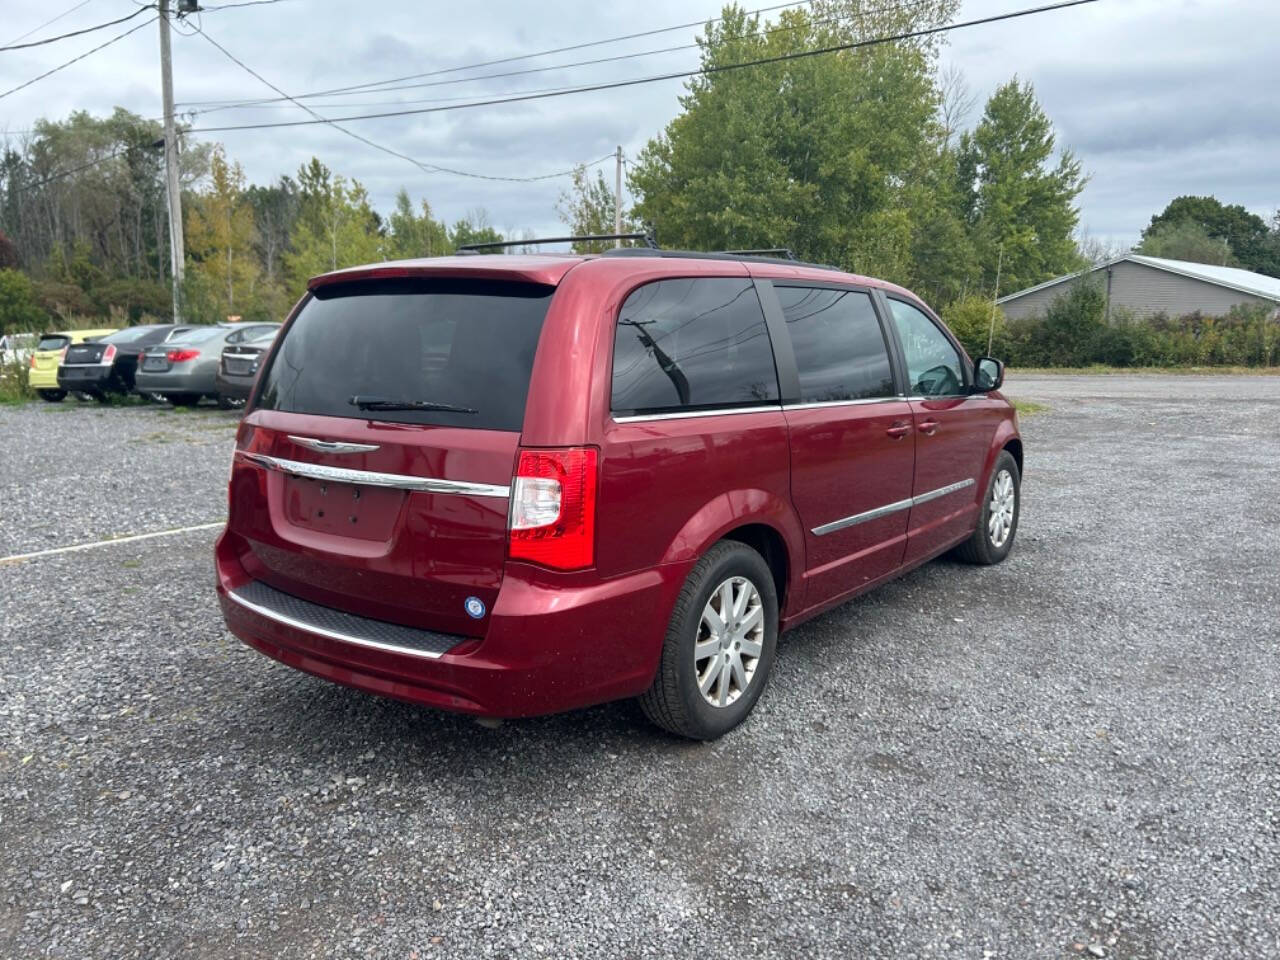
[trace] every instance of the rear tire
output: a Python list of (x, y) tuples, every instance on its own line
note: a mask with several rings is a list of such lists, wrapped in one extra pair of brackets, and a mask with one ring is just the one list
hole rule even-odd
[(1012, 550), (1020, 515), (1020, 474), (1014, 457), (1007, 450), (1001, 452), (994, 463), (982, 503), (978, 525), (971, 539), (954, 550), (955, 557), (966, 562), (981, 565), (992, 565), (1003, 561)]
[(217, 404), (220, 410), (230, 410), (242, 408), (245, 404), (245, 401), (233, 398), (221, 393), (217, 394)]
[(650, 689), (638, 698), (645, 715), (654, 723), (672, 733), (695, 740), (714, 740), (740, 724), (751, 712), (767, 684), (775, 655), (778, 629), (777, 597), (772, 573), (762, 557), (750, 547), (734, 541), (720, 541), (695, 564), (679, 594), (667, 630), (657, 674)]
[(55, 403), (62, 402), (68, 393), (64, 390), (56, 389), (41, 389), (36, 391), (40, 398), (46, 402)]

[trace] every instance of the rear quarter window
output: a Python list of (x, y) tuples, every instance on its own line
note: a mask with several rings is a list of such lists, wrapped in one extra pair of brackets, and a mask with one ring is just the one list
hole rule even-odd
[[(536, 347), (554, 288), (533, 284), (455, 279), (412, 278), (330, 285), (318, 288), (306, 302), (281, 340), (263, 377), (257, 402), (259, 408), (327, 416), (511, 431), (521, 430)], [(350, 402), (355, 396), (447, 404), (476, 411), (463, 413), (434, 410), (360, 410)]]
[(626, 415), (749, 406), (778, 402), (780, 392), (766, 322), (752, 281), (746, 278), (683, 278), (651, 282), (630, 293), (619, 312), (615, 335), (611, 406), (616, 414)]

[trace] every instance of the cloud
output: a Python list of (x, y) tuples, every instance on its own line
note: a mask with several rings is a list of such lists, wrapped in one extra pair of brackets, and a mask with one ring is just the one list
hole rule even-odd
[[(1273, 160), (1280, 145), (1280, 112), (1273, 107), (1275, 39), (1280, 33), (1280, 5), (1270, 0), (1110, 0), (1099, 4), (953, 33), (942, 60), (958, 64), (982, 99), (1015, 72), (1033, 83), (1065, 146), (1075, 149), (1092, 178), (1081, 199), (1084, 225), (1095, 235), (1132, 241), (1153, 214), (1179, 193), (1210, 193), (1268, 215), (1280, 201)], [(344, 0), (309, 0), (207, 12), (197, 21), (220, 43), (281, 88), (296, 93), (434, 71), (719, 15), (720, 0), (649, 0), (643, 6), (548, 0), (535, 9), (514, 0), (491, 0), (484, 4), (353, 4)], [(632, 157), (676, 114), (681, 84), (672, 82), (495, 107), (352, 123), (353, 130), (426, 162), (492, 174), (529, 175), (558, 170), (606, 154), (619, 142)], [(334, 170), (362, 181), (384, 212), (401, 186), (429, 199), (438, 214), (451, 221), (482, 205), (500, 227), (559, 230), (553, 206), (564, 181), (516, 185), (424, 173), (325, 126), (217, 134), (254, 182), (271, 182), (317, 155)], [(152, 26), (1, 102), (0, 128), (23, 129), (39, 116), (64, 117), (76, 108), (106, 115), (117, 103), (147, 117), (160, 114), (156, 28)], [(619, 63), (320, 101), (327, 105), (496, 93), (652, 73), (697, 63), (694, 51)], [(175, 88), (181, 101), (276, 96), (196, 35), (174, 37)], [(6, 89), (100, 43), (109, 33), (8, 54), (0, 60), (0, 89)], [(697, 30), (689, 30), (488, 67), (482, 72), (504, 72), (691, 42)], [(286, 104), (205, 114), (199, 125), (219, 125), (306, 116)], [(5, 33), (10, 37), (48, 19), (43, 0), (5, 0)], [(1021, 7), (1018, 0), (965, 0), (962, 20)], [(108, 18), (91, 4), (58, 24), (73, 30)], [(421, 82), (457, 79), (466, 74), (442, 73)], [(326, 116), (361, 111), (326, 105)]]

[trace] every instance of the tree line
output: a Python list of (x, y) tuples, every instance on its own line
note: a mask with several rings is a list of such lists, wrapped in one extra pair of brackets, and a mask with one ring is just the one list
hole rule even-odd
[[(663, 247), (708, 250), (787, 247), (802, 258), (892, 280), (914, 289), (949, 317), (988, 308), (997, 289), (1008, 293), (1082, 268), (1106, 253), (1079, 238), (1078, 197), (1087, 180), (1075, 155), (1063, 148), (1031, 85), (1013, 77), (993, 92), (980, 113), (959, 72), (940, 69), (937, 36), (846, 49), (823, 56), (779, 60), (792, 54), (937, 26), (954, 18), (960, 0), (924, 0), (908, 5), (877, 5), (861, 0), (819, 0), (768, 20), (732, 5), (698, 37), (703, 72), (686, 83), (678, 114), (628, 166), (627, 228), (653, 230)], [(26, 137), (8, 143), (0, 160), (0, 326), (10, 329), (92, 316), (130, 322), (171, 313), (169, 249), (160, 125), (119, 108), (107, 119), (76, 112), (64, 120), (40, 120)], [(315, 159), (270, 184), (252, 184), (222, 146), (184, 135), (180, 154), (186, 248), (184, 311), (195, 320), (281, 318), (315, 273), (363, 262), (447, 254), (463, 243), (505, 239), (482, 209), (447, 225), (426, 201), (401, 190), (391, 211), (380, 214), (361, 183)], [(1139, 248), (1154, 255), (1229, 263), (1280, 274), (1280, 226), (1210, 198), (1182, 197), (1153, 219)], [(614, 190), (600, 172), (578, 168), (555, 209), (575, 234), (613, 232)], [(771, 62), (743, 70), (733, 65), (759, 59)]]

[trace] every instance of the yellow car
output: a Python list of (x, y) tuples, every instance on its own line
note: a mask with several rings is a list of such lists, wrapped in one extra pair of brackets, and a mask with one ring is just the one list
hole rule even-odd
[(67, 347), (74, 344), (95, 340), (114, 332), (114, 328), (68, 331), (43, 334), (30, 358), (29, 384), (44, 401), (59, 402), (65, 398), (67, 392), (60, 388), (57, 381), (58, 366)]

